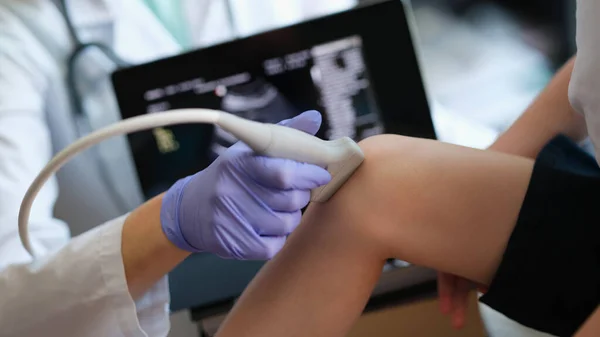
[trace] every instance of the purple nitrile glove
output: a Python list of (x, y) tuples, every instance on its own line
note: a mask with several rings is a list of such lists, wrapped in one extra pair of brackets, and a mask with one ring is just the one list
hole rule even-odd
[[(279, 158), (270, 158), (257, 155), (243, 143), (239, 142), (231, 147), (204, 170), (194, 175), (181, 179), (168, 190), (163, 199), (161, 210), (161, 221), (163, 230), (169, 240), (181, 249), (192, 252), (209, 252), (224, 258), (231, 258), (245, 260), (262, 260), (272, 258), (283, 246), (289, 234), (297, 227), (301, 219), (301, 210), (309, 203), (311, 190), (328, 183), (331, 177), (328, 171), (318, 166)], [(321, 126), (321, 115), (315, 111), (308, 111), (296, 117), (279, 123), (314, 135)]]

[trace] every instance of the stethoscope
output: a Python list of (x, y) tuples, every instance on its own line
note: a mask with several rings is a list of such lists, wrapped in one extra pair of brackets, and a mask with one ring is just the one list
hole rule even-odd
[(79, 38), (74, 25), (65, 0), (59, 0), (58, 2), (59, 8), (65, 20), (68, 31), (75, 47), (68, 59), (67, 64), (67, 83), (70, 96), (72, 98), (74, 110), (76, 114), (85, 116), (85, 112), (81, 97), (77, 89), (76, 74), (75, 68), (77, 60), (85, 51), (91, 48), (95, 48), (100, 51), (119, 68), (121, 68), (131, 65), (123, 60), (108, 46), (99, 42), (82, 42)]
[[(75, 46), (67, 62), (67, 82), (69, 93), (72, 99), (75, 114), (81, 116), (85, 116), (85, 109), (82, 102), (81, 96), (77, 90), (76, 75), (75, 67), (77, 60), (84, 52), (90, 48), (96, 48), (105, 56), (116, 65), (117, 69), (123, 68), (132, 65), (125, 61), (118, 56), (111, 47), (99, 42), (82, 42), (79, 38), (74, 25), (65, 0), (58, 0), (57, 5), (65, 20), (69, 34)], [(238, 30), (236, 26), (233, 9), (230, 0), (225, 1), (226, 12), (231, 30), (234, 34), (234, 36), (238, 36)]]

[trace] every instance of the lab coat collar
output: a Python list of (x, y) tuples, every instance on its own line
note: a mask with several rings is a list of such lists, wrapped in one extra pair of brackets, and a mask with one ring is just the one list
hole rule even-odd
[(167, 30), (142, 0), (66, 0), (67, 9), (71, 15), (74, 27), (80, 39), (84, 42), (100, 42), (113, 48), (116, 53), (126, 60), (136, 63), (167, 56), (180, 52), (181, 48)]

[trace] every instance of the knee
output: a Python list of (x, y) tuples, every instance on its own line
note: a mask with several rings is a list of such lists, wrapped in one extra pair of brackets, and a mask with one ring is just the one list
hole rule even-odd
[(411, 223), (410, 219), (425, 211), (423, 204), (412, 200), (426, 185), (427, 175), (433, 175), (436, 170), (435, 158), (429, 151), (432, 141), (394, 135), (382, 135), (369, 138), (358, 143), (366, 156), (363, 163), (339, 191), (325, 204), (317, 206), (320, 215), (328, 226), (337, 226), (339, 231), (343, 232), (343, 240), (350, 240), (355, 238), (380, 253), (383, 258), (390, 257), (392, 241), (390, 238), (397, 235), (397, 231)]
[(473, 236), (498, 236), (505, 235), (519, 210), (526, 190), (533, 165), (532, 160), (457, 146), (430, 140), (391, 135), (383, 135), (366, 139), (359, 144), (365, 154), (365, 160), (361, 166), (326, 206), (339, 218), (338, 223), (346, 233), (351, 233), (369, 243), (371, 248), (387, 257), (392, 256), (410, 261), (406, 256), (431, 256), (426, 247), (444, 247), (451, 251), (450, 246), (468, 245)]
[(359, 142), (359, 144), (365, 155), (365, 164), (371, 166), (381, 167), (381, 164), (390, 161), (396, 161), (401, 158), (405, 158), (409, 159), (426, 153), (427, 149), (431, 149), (431, 143), (437, 143), (437, 141), (398, 135), (385, 134), (370, 137)]
[(427, 212), (423, 198), (433, 177), (439, 175), (443, 169), (440, 165), (436, 149), (440, 143), (435, 141), (396, 135), (379, 135), (361, 141), (359, 145), (365, 154), (365, 161), (348, 186), (350, 198), (355, 199), (363, 206), (362, 215), (370, 220), (368, 224), (362, 223), (372, 235), (379, 237), (390, 237), (389, 228), (396, 230), (400, 226), (405, 227), (412, 219), (419, 218), (422, 213)]

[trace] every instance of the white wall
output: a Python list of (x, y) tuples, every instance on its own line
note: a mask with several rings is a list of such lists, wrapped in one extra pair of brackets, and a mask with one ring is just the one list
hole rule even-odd
[(350, 8), (356, 4), (358, 0), (230, 0), (233, 10), (239, 32), (242, 36), (273, 28), (296, 23), (305, 19), (330, 13)]
[[(299, 22), (308, 18), (312, 18), (336, 12), (350, 8), (357, 4), (359, 0), (183, 0), (194, 41), (199, 45), (203, 46), (225, 41), (237, 36), (246, 36), (267, 30), (288, 25)], [(229, 19), (228, 4), (234, 19), (233, 25)]]

